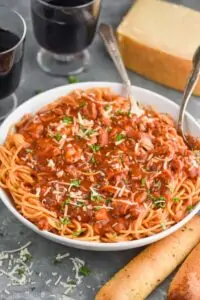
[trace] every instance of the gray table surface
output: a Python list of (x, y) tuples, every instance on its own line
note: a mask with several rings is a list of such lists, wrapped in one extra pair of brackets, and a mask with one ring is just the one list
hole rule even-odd
[[(29, 249), (33, 257), (33, 273), (31, 276), (31, 283), (24, 286), (15, 286), (7, 287), (10, 281), (6, 276), (0, 276), (0, 300), (37, 300), (42, 299), (46, 300), (55, 299), (61, 300), (64, 289), (60, 284), (54, 285), (55, 279), (48, 285), (44, 284), (52, 275), (52, 271), (62, 275), (62, 281), (66, 281), (67, 276), (73, 276), (72, 266), (71, 261), (67, 258), (62, 261), (62, 263), (56, 265), (52, 262), (57, 253), (64, 253), (69, 252), (72, 257), (78, 257), (84, 260), (91, 271), (91, 274), (83, 280), (81, 284), (75, 288), (71, 295), (76, 300), (90, 300), (94, 299), (95, 294), (99, 287), (134, 256), (141, 250), (141, 249), (118, 252), (110, 252), (106, 253), (82, 251), (58, 245), (42, 238), (19, 223), (11, 213), (0, 202), (0, 251), (16, 248), (27, 243), (29, 241), (33, 241)], [(28, 26), (23, 74), (20, 86), (16, 93), (21, 104), (31, 97), (37, 89), (45, 90), (68, 83), (65, 78), (60, 78), (52, 77), (42, 72), (37, 65), (35, 58), (38, 48), (32, 31), (28, 0), (0, 0), (0, 4), (6, 5), (15, 9), (22, 14), (26, 21)], [(119, 78), (112, 63), (108, 57), (98, 36), (96, 36), (95, 40), (90, 49), (91, 57), (91, 61), (89, 69), (79, 76), (80, 81), (119, 81)], [(132, 0), (104, 0), (101, 16), (101, 20), (112, 24), (117, 25), (132, 3)], [(181, 94), (177, 92), (156, 84), (130, 72), (130, 77), (133, 84), (156, 92), (168, 97), (174, 101), (180, 104)], [(162, 291), (167, 291), (169, 281), (169, 277), (148, 299), (155, 300), (159, 300), (166, 299)], [(200, 118), (200, 102), (194, 96), (189, 106), (189, 110), (195, 118)], [(200, 0), (178, 0), (173, 2), (180, 3), (200, 10)], [(41, 278), (37, 275), (42, 272)], [(10, 294), (5, 293), (6, 288)]]

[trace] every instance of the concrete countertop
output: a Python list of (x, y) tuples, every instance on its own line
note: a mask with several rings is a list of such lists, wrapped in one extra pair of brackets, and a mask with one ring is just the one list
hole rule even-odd
[[(61, 263), (57, 264), (53, 262), (58, 253), (70, 253), (70, 257), (77, 257), (85, 261), (91, 272), (89, 276), (84, 278), (82, 283), (76, 287), (69, 296), (76, 300), (93, 300), (97, 289), (134, 256), (141, 250), (141, 249), (118, 252), (110, 252), (106, 253), (82, 251), (58, 245), (42, 238), (25, 227), (0, 203), (0, 251), (16, 249), (30, 241), (33, 243), (29, 246), (29, 251), (31, 252), (33, 265), (32, 269), (33, 273), (30, 277), (31, 282), (23, 286), (9, 286), (10, 279), (5, 276), (0, 276), (0, 300), (38, 300), (42, 299), (47, 300), (55, 299), (62, 300), (63, 298), (64, 287), (60, 284), (56, 285), (54, 283), (60, 274), (62, 277), (61, 281), (66, 282), (68, 275), (73, 279), (72, 263), (69, 258), (63, 259)], [(28, 0), (0, 0), (0, 4), (4, 4), (17, 10), (26, 20), (28, 28), (25, 51), (24, 66), (21, 83), (16, 93), (21, 103), (33, 96), (35, 90), (41, 89), (46, 90), (58, 86), (63, 85), (67, 83), (67, 79), (49, 76), (41, 71), (37, 65), (35, 58), (38, 48), (38, 46), (33, 36), (29, 9), (30, 3)], [(120, 81), (113, 65), (106, 53), (98, 35), (90, 49), (91, 57), (90, 68), (77, 77), (82, 81)], [(132, 3), (132, 0), (104, 0), (101, 15), (101, 20), (114, 25), (118, 24)], [(130, 72), (130, 77), (133, 84), (154, 91), (170, 98), (180, 104), (181, 94), (177, 92), (156, 84)], [(163, 291), (167, 291), (168, 279), (147, 299), (154, 300), (160, 300), (165, 299)], [(188, 109), (196, 118), (200, 118), (200, 103), (198, 99), (193, 97)], [(178, 0), (173, 2), (180, 3), (200, 10), (200, 0)], [(6, 270), (6, 262), (4, 264), (1, 268)], [(49, 283), (49, 278), (54, 279)], [(17, 257), (18, 253), (13, 255)]]

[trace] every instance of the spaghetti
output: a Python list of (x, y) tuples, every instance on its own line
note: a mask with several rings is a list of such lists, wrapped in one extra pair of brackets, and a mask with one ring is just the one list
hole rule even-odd
[(33, 116), (27, 115), (16, 125), (14, 131), (10, 131), (4, 145), (0, 146), (0, 186), (11, 195), (16, 208), (22, 215), (40, 228), (65, 237), (91, 241), (106, 242), (117, 242), (143, 238), (165, 230), (185, 217), (200, 199), (200, 169), (194, 153), (188, 149), (183, 140), (178, 134), (173, 120), (168, 115), (155, 112), (149, 108), (145, 108), (143, 115), (139, 117), (129, 112), (129, 104), (127, 99), (115, 94), (108, 89), (94, 89), (86, 91), (77, 90), (45, 107)]

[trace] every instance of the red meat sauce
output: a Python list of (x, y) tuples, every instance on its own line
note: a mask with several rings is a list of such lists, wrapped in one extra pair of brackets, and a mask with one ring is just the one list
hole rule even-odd
[[(177, 133), (174, 122), (169, 116), (157, 113), (149, 109), (145, 110), (144, 114), (139, 117), (129, 112), (129, 106), (127, 101), (121, 97), (116, 96), (111, 99), (103, 99), (103, 104), (97, 103), (86, 97), (70, 103), (69, 98), (66, 97), (55, 105), (50, 106), (39, 112), (34, 116), (26, 116), (17, 127), (17, 132), (23, 135), (29, 145), (19, 153), (20, 163), (31, 167), (35, 183), (34, 187), (31, 187), (31, 192), (37, 194), (43, 206), (48, 209), (57, 213), (58, 221), (67, 216), (70, 222), (74, 220), (92, 225), (96, 234), (103, 236), (107, 233), (118, 233), (129, 228), (130, 223), (137, 219), (145, 210), (145, 206), (152, 205), (153, 209), (163, 209), (172, 196), (173, 191), (171, 185), (185, 175), (193, 179), (200, 175), (200, 168), (195, 162), (194, 156)], [(45, 230), (46, 223), (42, 220), (36, 225)]]

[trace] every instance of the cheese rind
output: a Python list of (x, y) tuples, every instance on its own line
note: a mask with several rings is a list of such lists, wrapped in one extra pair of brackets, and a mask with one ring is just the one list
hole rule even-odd
[[(185, 85), (189, 74), (192, 68), (192, 57), (196, 49), (200, 44), (200, 13), (184, 7), (168, 3), (164, 1), (156, 0), (137, 0), (129, 12), (120, 25), (117, 30), (117, 34), (120, 50), (126, 66), (132, 70), (146, 77), (164, 85), (183, 91)], [(200, 82), (199, 80), (195, 92), (196, 95), (200, 95)]]

